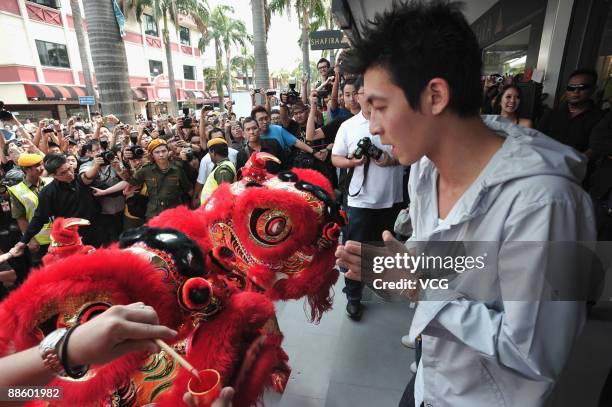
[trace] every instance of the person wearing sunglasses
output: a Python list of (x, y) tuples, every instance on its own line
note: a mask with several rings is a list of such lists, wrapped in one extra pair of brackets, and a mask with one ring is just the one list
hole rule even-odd
[(573, 72), (569, 78), (565, 93), (565, 101), (547, 115), (543, 117), (538, 126), (538, 130), (558, 141), (571, 147), (585, 154), (589, 148), (589, 136), (593, 127), (603, 118), (603, 113), (591, 99), (596, 90), (597, 78), (597, 73), (589, 69), (580, 69)]

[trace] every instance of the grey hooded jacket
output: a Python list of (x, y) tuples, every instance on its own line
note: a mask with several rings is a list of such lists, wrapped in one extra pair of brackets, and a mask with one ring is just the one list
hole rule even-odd
[[(461, 275), (448, 290), (436, 293), (424, 292), (430, 300), (419, 301), (409, 334), (412, 340), (422, 334), (422, 355), (416, 378), (415, 394), (418, 405), (422, 400), (426, 407), (449, 407), (540, 406), (545, 403), (569, 355), (573, 343), (583, 326), (585, 318), (584, 303), (576, 301), (543, 301), (551, 296), (543, 287), (542, 271), (549, 260), (537, 245), (524, 244), (521, 250), (499, 250), (497, 261), (504, 266), (485, 278), (472, 274)], [(506, 140), (477, 179), (455, 205), (447, 217), (440, 223), (438, 219), (436, 184), (437, 172), (432, 162), (424, 157), (410, 169), (409, 192), (411, 198), (410, 213), (414, 233), (406, 245), (413, 241), (480, 241), (499, 242), (501, 248), (507, 242), (562, 241), (595, 241), (594, 218), (590, 199), (580, 186), (586, 167), (584, 156), (535, 130), (515, 126), (496, 116), (484, 116), (484, 122)], [(541, 298), (520, 302), (513, 294), (518, 285), (541, 292)], [(474, 300), (484, 290), (489, 290), (489, 299)], [(528, 258), (532, 261), (513, 262), (515, 258)]]

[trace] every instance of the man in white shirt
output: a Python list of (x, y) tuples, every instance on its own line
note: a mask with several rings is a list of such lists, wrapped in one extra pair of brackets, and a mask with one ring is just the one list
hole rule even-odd
[[(197, 179), (194, 190), (194, 194), (192, 200), (192, 207), (195, 208), (199, 206), (200, 202), (200, 196), (204, 185), (215, 165), (212, 161), (209, 153), (207, 153), (200, 162), (199, 170)], [(223, 130), (217, 128), (210, 130), (209, 136), (209, 140), (215, 138), (221, 138), (225, 140), (225, 136)], [(228, 158), (236, 168), (237, 162), (238, 151), (230, 147), (228, 149)]]
[[(392, 155), (390, 146), (382, 146), (379, 136), (370, 134), (369, 127), (370, 110), (363, 96), (363, 79), (358, 79), (355, 85), (357, 101), (361, 107), (361, 112), (342, 123), (338, 131), (332, 151), (332, 163), (336, 168), (349, 168), (349, 178), (347, 190), (348, 218), (345, 239), (362, 242), (379, 241), (382, 232), (392, 226), (403, 203), (402, 183), (403, 175), (403, 168)], [(363, 309), (361, 302), (363, 283), (345, 278), (345, 290), (348, 301), (346, 310), (349, 318), (357, 321), (361, 319)], [(372, 156), (366, 151), (358, 158), (353, 157), (357, 149), (368, 144), (375, 147), (368, 150), (379, 151), (380, 157)]]

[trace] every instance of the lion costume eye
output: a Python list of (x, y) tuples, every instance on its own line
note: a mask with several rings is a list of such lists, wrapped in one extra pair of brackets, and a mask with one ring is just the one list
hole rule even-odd
[(258, 208), (254, 209), (250, 217), (250, 231), (253, 238), (258, 242), (266, 246), (271, 246), (276, 245), (286, 240), (291, 232), (292, 226), (290, 218), (284, 211), (277, 209), (266, 209)]

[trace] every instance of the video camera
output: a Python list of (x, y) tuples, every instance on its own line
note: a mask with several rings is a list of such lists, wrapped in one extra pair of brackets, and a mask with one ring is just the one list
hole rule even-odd
[(143, 157), (145, 153), (145, 151), (142, 147), (137, 144), (138, 140), (138, 133), (136, 132), (131, 132), (130, 135), (130, 145), (128, 148), (129, 152), (130, 150), (134, 159), (138, 159)]
[(288, 83), (289, 89), (288, 91), (281, 93), (281, 101), (284, 94), (286, 97), (286, 103), (290, 105), (296, 104), (300, 97), (300, 93), (295, 90), (296, 86), (296, 82), (295, 78), (291, 78)]
[(383, 154), (383, 151), (377, 147), (373, 144), (370, 138), (364, 137), (358, 142), (357, 147), (353, 154), (354, 158), (360, 159), (364, 156), (371, 158), (375, 160), (379, 160)]

